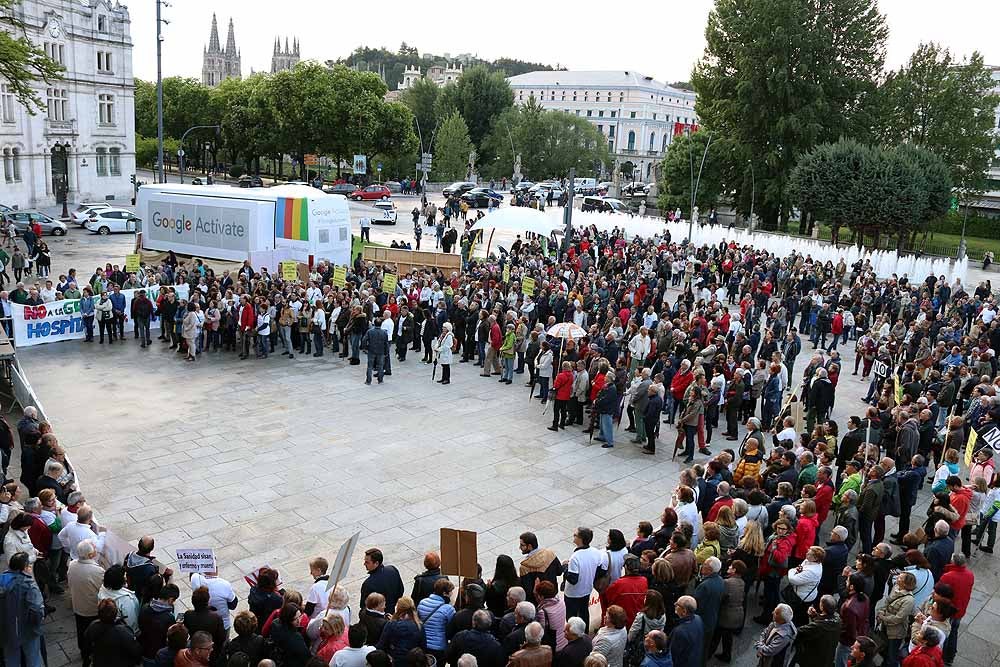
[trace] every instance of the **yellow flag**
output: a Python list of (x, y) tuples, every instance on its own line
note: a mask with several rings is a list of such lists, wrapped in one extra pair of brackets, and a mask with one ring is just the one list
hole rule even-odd
[(966, 466), (970, 466), (973, 459), (973, 450), (978, 438), (976, 431), (972, 429), (969, 436), (966, 447), (964, 460)]
[(897, 405), (901, 405), (903, 396), (903, 389), (900, 375), (898, 373), (895, 377), (895, 401)]

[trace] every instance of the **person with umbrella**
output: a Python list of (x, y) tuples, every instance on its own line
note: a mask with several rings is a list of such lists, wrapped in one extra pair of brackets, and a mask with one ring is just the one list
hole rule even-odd
[(559, 428), (565, 429), (568, 416), (568, 407), (570, 399), (572, 395), (574, 378), (571, 361), (563, 361), (561, 365), (561, 370), (554, 380), (553, 387), (555, 395), (555, 399), (553, 413), (553, 424), (547, 429), (558, 432)]

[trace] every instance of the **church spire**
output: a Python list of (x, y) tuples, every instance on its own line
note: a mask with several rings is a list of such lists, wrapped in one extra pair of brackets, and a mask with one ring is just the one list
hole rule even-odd
[(217, 53), (221, 51), (216, 15), (213, 13), (210, 37), (208, 48), (208, 51)]
[(235, 43), (234, 26), (232, 18), (230, 18), (228, 30), (227, 43), (225, 52), (229, 55), (236, 55), (237, 51)]

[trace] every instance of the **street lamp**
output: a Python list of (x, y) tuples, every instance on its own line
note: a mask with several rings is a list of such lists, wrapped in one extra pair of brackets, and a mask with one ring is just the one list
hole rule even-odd
[(752, 180), (752, 190), (750, 212), (748, 226), (748, 231), (753, 232), (753, 215), (755, 199), (755, 177), (752, 159), (748, 159), (747, 162), (750, 167)]
[(187, 135), (194, 130), (199, 129), (208, 129), (210, 128), (220, 130), (222, 126), (216, 125), (198, 125), (190, 128), (184, 132), (180, 140), (178, 153), (179, 161), (179, 169), (180, 181), (183, 185), (184, 179), (184, 151), (183, 149), (184, 141)]
[(157, 79), (157, 152), (158, 162), (157, 167), (159, 183), (165, 183), (164, 167), (163, 130), (163, 96), (162, 73), (162, 24), (169, 24), (169, 21), (161, 18), (161, 6), (171, 7), (169, 3), (164, 0), (156, 0), (156, 27)]
[(693, 158), (692, 147), (689, 143), (689, 154), (691, 157), (691, 169), (693, 185), (691, 200), (691, 209), (692, 213), (690, 217), (689, 226), (689, 242), (693, 244), (693, 227), (696, 196), (707, 155), (709, 149), (713, 138), (713, 132), (708, 132), (708, 140), (706, 144), (696, 180), (694, 179), (693, 168)]

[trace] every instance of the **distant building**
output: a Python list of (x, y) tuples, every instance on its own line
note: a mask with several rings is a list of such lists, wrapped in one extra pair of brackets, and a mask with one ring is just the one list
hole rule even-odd
[(401, 91), (412, 87), (417, 80), (424, 78), (439, 86), (443, 86), (455, 82), (462, 76), (464, 69), (464, 65), (459, 63), (457, 67), (452, 63), (445, 65), (434, 65), (428, 68), (426, 77), (422, 76), (420, 67), (407, 67), (404, 72), (403, 79), (397, 86), (397, 90)]
[(679, 89), (633, 71), (535, 71), (508, 78), (516, 104), (523, 105), (533, 96), (542, 108), (562, 111), (582, 117), (592, 122), (607, 141), (609, 151), (617, 163), (631, 162), (638, 170), (637, 176), (648, 182), (655, 178), (655, 169), (662, 160), (673, 137), (698, 129), (699, 123), (695, 110), (696, 93)]
[(291, 48), (287, 37), (285, 39), (284, 47), (282, 50), (280, 37), (275, 39), (273, 55), (271, 62), (271, 73), (293, 69), (300, 60), (300, 46), (297, 38), (293, 38)]
[(66, 68), (61, 79), (33, 84), (45, 106), (33, 115), (20, 105), (6, 82), (0, 85), (0, 170), (4, 204), (26, 208), (53, 206), (62, 202), (103, 201), (129, 202), (132, 195), (131, 175), (135, 173), (134, 86), (129, 12), (125, 6), (105, 0), (69, 3), (64, 0), (32, 0), (18, 3), (16, 12), (25, 25), (25, 37)]
[(226, 46), (224, 50), (220, 46), (216, 15), (213, 13), (209, 43), (203, 52), (203, 62), (202, 83), (207, 86), (217, 86), (225, 80), (231, 78), (241, 79), (241, 55), (237, 49), (235, 41), (233, 21), (230, 17)]

